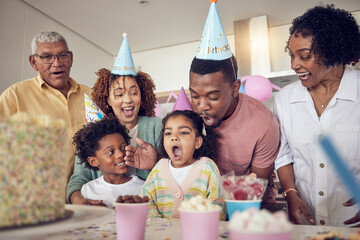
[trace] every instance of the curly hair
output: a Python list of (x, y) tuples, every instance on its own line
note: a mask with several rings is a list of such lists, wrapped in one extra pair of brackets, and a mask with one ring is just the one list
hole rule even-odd
[(94, 157), (97, 150), (99, 150), (99, 141), (105, 136), (117, 133), (121, 135), (124, 139), (128, 146), (130, 142), (130, 136), (128, 135), (128, 131), (124, 126), (120, 124), (119, 120), (116, 118), (105, 118), (100, 121), (94, 122), (89, 123), (88, 125), (84, 125), (81, 129), (77, 131), (73, 138), (73, 143), (76, 147), (75, 155), (79, 157), (81, 163), (85, 163), (85, 167), (94, 170), (99, 169), (90, 165), (88, 161), (88, 157)]
[[(92, 89), (92, 99), (97, 106), (103, 111), (106, 116), (115, 116), (114, 112), (108, 104), (107, 100), (109, 96), (109, 89), (116, 79), (123, 76), (112, 74), (110, 70), (103, 68), (95, 72), (98, 77)], [(141, 100), (139, 112), (139, 116), (147, 116), (151, 117), (155, 115), (155, 105), (157, 100), (154, 92), (155, 88), (155, 84), (149, 75), (143, 72), (139, 71), (134, 79), (139, 86), (141, 93)]]
[(360, 33), (358, 24), (352, 15), (347, 11), (340, 9), (335, 9), (335, 5), (331, 4), (325, 6), (319, 5), (309, 10), (302, 15), (294, 19), (290, 28), (290, 36), (287, 42), (286, 50), (288, 50), (290, 37), (294, 34), (296, 38), (300, 33), (304, 38), (308, 37), (312, 37), (312, 51), (318, 63), (323, 64), (328, 67), (341, 64), (342, 65), (358, 62), (360, 58)]
[(229, 58), (224, 60), (211, 60), (199, 59), (195, 57), (192, 61), (190, 68), (190, 72), (192, 72), (200, 75), (204, 75), (213, 73), (221, 71), (224, 75), (226, 80), (232, 85), (237, 78), (237, 74), (238, 68), (236, 58), (233, 56)]
[[(182, 116), (186, 118), (191, 122), (193, 127), (196, 131), (196, 136), (202, 137), (203, 141), (202, 146), (194, 151), (194, 159), (198, 159), (201, 157), (207, 157), (211, 159), (215, 162), (217, 161), (220, 147), (220, 143), (219, 140), (221, 136), (216, 130), (212, 128), (206, 127), (202, 119), (199, 114), (189, 110), (180, 111), (178, 110), (165, 115), (167, 116), (162, 120), (163, 126), (161, 133), (161, 140), (159, 150), (160, 155), (164, 158), (170, 158), (164, 148), (164, 135), (165, 127), (166, 123), (170, 118), (178, 116)], [(206, 136), (203, 133), (203, 128), (205, 128)]]

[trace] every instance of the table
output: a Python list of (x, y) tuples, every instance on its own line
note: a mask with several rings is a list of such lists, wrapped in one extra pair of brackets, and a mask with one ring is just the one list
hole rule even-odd
[[(0, 239), (18, 239), (35, 239), (58, 240), (91, 240), (98, 239), (116, 240), (115, 210), (102, 207), (75, 205), (66, 205), (66, 209), (74, 212), (70, 219), (44, 225), (7, 231), (0, 231)], [(176, 219), (148, 219), (145, 236), (145, 240), (181, 240), (181, 232), (180, 221)], [(324, 226), (294, 225), (294, 230), (292, 234), (291, 240), (305, 240), (315, 236), (318, 232), (325, 232), (331, 230), (337, 230), (346, 236), (350, 233), (358, 232), (359, 228), (334, 227)], [(229, 239), (227, 230), (228, 222), (220, 221), (219, 228), (219, 240)]]

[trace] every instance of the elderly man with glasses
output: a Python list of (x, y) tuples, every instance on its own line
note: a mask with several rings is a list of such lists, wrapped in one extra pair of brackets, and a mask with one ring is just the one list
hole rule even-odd
[(39, 72), (39, 76), (19, 82), (6, 89), (0, 96), (0, 117), (8, 117), (18, 112), (26, 112), (29, 116), (48, 115), (54, 119), (64, 119), (67, 124), (69, 142), (68, 165), (68, 179), (73, 170), (74, 158), (74, 148), (72, 144), (72, 138), (76, 131), (85, 124), (85, 116), (84, 93), (90, 94), (91, 90), (89, 87), (78, 83), (70, 77), (70, 71), (73, 61), (73, 53), (69, 51), (67, 43), (63, 36), (56, 32), (41, 32), (34, 37), (31, 43), (32, 53), (29, 57), (29, 61), (33, 69)]

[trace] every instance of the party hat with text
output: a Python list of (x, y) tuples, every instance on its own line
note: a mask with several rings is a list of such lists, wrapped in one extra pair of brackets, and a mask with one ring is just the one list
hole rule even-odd
[(172, 110), (172, 111), (181, 110), (188, 110), (193, 111), (192, 107), (188, 98), (183, 87), (182, 87), (176, 101)]
[(211, 4), (210, 8), (203, 32), (201, 38), (200, 42), (200, 46), (197, 53), (196, 58), (200, 59), (209, 60), (223, 60), (232, 57), (232, 53), (226, 36), (224, 32), (220, 17), (219, 16), (216, 4), (217, 0), (210, 0)]
[(87, 94), (84, 94), (85, 100), (85, 108), (86, 124), (90, 123), (91, 122), (96, 122), (101, 120), (105, 115), (100, 109), (92, 100)]
[(127, 38), (127, 34), (123, 32), (123, 38), (124, 38), (122, 43), (117, 57), (113, 66), (113, 68), (111, 72), (112, 74), (123, 75), (129, 75), (136, 76), (136, 73), (132, 57)]

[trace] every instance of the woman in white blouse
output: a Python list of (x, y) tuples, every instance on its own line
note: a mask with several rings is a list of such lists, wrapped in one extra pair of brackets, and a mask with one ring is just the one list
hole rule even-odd
[(351, 197), (345, 188), (335, 169), (329, 163), (318, 143), (318, 138), (324, 134), (332, 139), (356, 177), (360, 182), (360, 72), (345, 65), (359, 61), (360, 56), (360, 36), (359, 27), (352, 15), (344, 10), (337, 9), (332, 5), (326, 6), (316, 6), (294, 20), (290, 29), (290, 36), (286, 47), (291, 57), (291, 67), (298, 75), (300, 80), (282, 89), (278, 94), (275, 101), (274, 112), (280, 123), (281, 129), (281, 146), (275, 164), (288, 206), (290, 220), (298, 224), (304, 223), (340, 226), (344, 224), (354, 223), (360, 220), (359, 213), (354, 217), (358, 209), (347, 202)]

